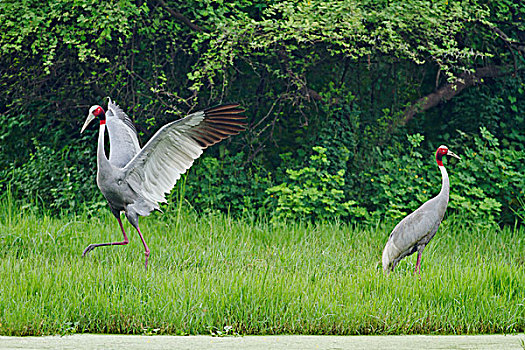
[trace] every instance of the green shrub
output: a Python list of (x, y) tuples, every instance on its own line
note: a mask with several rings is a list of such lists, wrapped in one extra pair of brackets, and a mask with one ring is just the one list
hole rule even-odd
[(395, 148), (390, 147), (383, 151), (380, 151), (381, 159), (377, 168), (373, 168), (364, 176), (369, 177), (372, 189), (369, 202), (374, 206), (374, 216), (385, 216), (396, 219), (404, 217), (424, 202), (439, 192), (441, 183), (437, 178), (439, 174), (434, 158), (429, 155), (424, 156), (421, 152), (421, 144), (425, 137), (419, 134), (407, 135), (409, 146), (399, 145)]
[[(335, 172), (329, 171), (331, 162), (326, 155), (326, 148), (317, 146), (312, 148), (314, 152), (310, 157), (308, 166), (298, 169), (286, 169), (286, 177), (283, 182), (270, 188), (266, 192), (275, 198), (274, 204), (275, 218), (282, 219), (296, 219), (325, 220), (339, 217), (346, 218), (367, 216), (366, 209), (357, 206), (355, 201), (346, 199), (344, 188), (345, 184), (344, 176), (346, 169), (340, 169)], [(341, 148), (339, 153), (344, 161), (348, 161), (348, 152), (347, 148)], [(288, 153), (285, 157), (290, 157)]]
[[(3, 180), (4, 185), (8, 184), (17, 195), (18, 200), (27, 204), (37, 201), (44, 203), (44, 207), (55, 211), (78, 212), (86, 209), (90, 212), (107, 204), (97, 187), (95, 181), (96, 161), (93, 153), (88, 149), (73, 148), (72, 146), (66, 146), (57, 151), (46, 145), (42, 145), (33, 139), (34, 151), (30, 153), (30, 157), (28, 161), (19, 166), (12, 166), (0, 172), (0, 176)], [(89, 162), (92, 166), (85, 166), (84, 162)]]
[(232, 154), (228, 152), (226, 148), (221, 146), (219, 157), (206, 156), (198, 160), (188, 173), (187, 180), (183, 190), (188, 203), (200, 212), (218, 210), (224, 212), (231, 212), (239, 214), (262, 214), (268, 200), (265, 190), (271, 185), (271, 174), (255, 161), (247, 163), (243, 152)]
[(523, 190), (525, 183), (525, 152), (501, 147), (498, 139), (485, 128), (481, 126), (479, 135), (472, 136), (461, 132), (462, 140), (466, 143), (474, 144), (464, 149), (461, 162), (454, 166), (454, 175), (451, 179), (451, 186), (455, 189), (451, 194), (451, 200), (450, 207), (462, 212), (466, 212), (475, 220), (481, 219), (489, 222), (502, 221), (509, 223), (513, 221), (513, 210), (523, 210), (518, 199), (523, 197)]

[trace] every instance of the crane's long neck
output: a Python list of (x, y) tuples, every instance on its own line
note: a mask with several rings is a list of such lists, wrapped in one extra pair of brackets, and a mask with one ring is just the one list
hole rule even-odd
[(105, 128), (106, 130), (105, 120), (101, 120), (100, 123), (97, 152), (97, 165), (99, 172), (101, 168), (102, 168), (109, 164), (109, 161), (105, 154), (104, 143), (105, 145)]
[(446, 200), (448, 201), (450, 185), (449, 183), (449, 179), (447, 171), (442, 162), (443, 154), (438, 150), (436, 153), (436, 161), (441, 172), (442, 176), (442, 187), (439, 196), (444, 196), (448, 199)]
[(442, 178), (442, 186), (441, 190), (439, 194), (441, 196), (446, 196), (447, 199), (449, 197), (449, 193), (450, 187), (448, 174), (446, 168), (442, 165), (440, 165), (439, 168), (441, 172)]

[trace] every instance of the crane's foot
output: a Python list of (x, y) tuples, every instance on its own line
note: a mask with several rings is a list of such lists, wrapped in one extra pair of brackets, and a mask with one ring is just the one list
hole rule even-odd
[(95, 244), (90, 244), (89, 246), (85, 248), (82, 254), (82, 257), (84, 257), (91, 251), (98, 246)]
[(106, 246), (123, 245), (127, 245), (129, 242), (128, 238), (124, 235), (125, 240), (121, 242), (101, 243), (95, 244), (91, 244), (87, 247), (85, 249), (83, 252), (82, 257), (86, 256), (89, 252), (98, 247)]

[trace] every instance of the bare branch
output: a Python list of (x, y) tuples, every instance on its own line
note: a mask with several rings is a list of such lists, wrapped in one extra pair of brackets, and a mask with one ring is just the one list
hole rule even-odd
[(189, 27), (194, 30), (200, 32), (204, 32), (204, 29), (199, 26), (195, 24), (189, 19), (181, 13), (169, 7), (167, 3), (163, 0), (154, 0), (162, 7), (174, 17), (181, 22), (182, 22)]
[(483, 78), (492, 78), (513, 73), (509, 66), (504, 67), (496, 66), (488, 66), (477, 69), (474, 73), (463, 73), (456, 81), (447, 84), (433, 92), (419, 99), (407, 108), (404, 113), (405, 117), (401, 122), (401, 124), (405, 124), (411, 120), (415, 114), (429, 109), (438, 105), (442, 101), (448, 101), (457, 95), (466, 88), (477, 84), (484, 83)]
[(506, 43), (509, 48), (513, 48), (520, 52), (520, 53), (525, 54), (525, 45), (508, 37), (502, 30), (495, 26), (490, 26), (491, 29)]

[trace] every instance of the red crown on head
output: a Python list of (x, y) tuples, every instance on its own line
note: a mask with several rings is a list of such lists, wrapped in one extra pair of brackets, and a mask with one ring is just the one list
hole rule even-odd
[(436, 159), (438, 166), (443, 166), (442, 159), (442, 157), (448, 153), (448, 147), (447, 147), (443, 145), (439, 147), (438, 148), (436, 152)]

